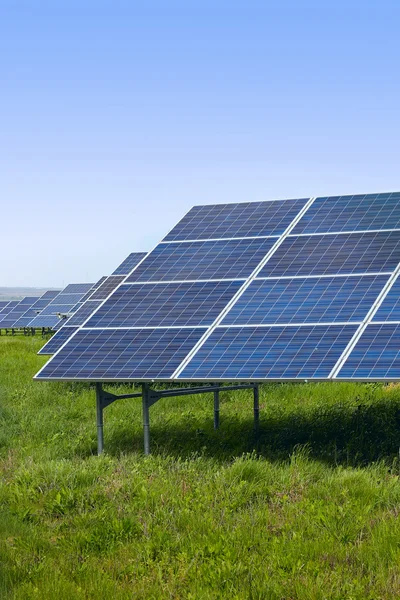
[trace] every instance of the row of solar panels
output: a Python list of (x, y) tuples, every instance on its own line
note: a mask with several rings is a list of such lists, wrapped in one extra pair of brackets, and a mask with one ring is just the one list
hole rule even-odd
[(129, 273), (132, 268), (145, 254), (141, 253), (131, 253), (110, 277), (103, 276), (96, 284), (90, 283), (76, 283), (67, 285), (63, 290), (48, 290), (40, 297), (26, 297), (19, 301), (0, 301), (0, 329), (41, 328), (47, 328), (60, 331), (74, 316), (77, 323), (78, 315), (89, 315), (95, 305), (94, 302), (107, 297), (112, 289)]
[(338, 378), (367, 380), (400, 379), (400, 192), (194, 207), (155, 248), (136, 264), (104, 301), (100, 301), (93, 312), (86, 311), (80, 320), (70, 320), (71, 333), (61, 330), (49, 343), (48, 350), (58, 350), (37, 375), (37, 379), (112, 381), (192, 380), (197, 381), (293, 380)]

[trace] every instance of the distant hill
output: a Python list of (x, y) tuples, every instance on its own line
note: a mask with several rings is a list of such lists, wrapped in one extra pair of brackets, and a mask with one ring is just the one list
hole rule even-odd
[(21, 299), (26, 296), (40, 296), (49, 289), (58, 289), (56, 288), (45, 288), (23, 287), (0, 287), (0, 300), (16, 300)]

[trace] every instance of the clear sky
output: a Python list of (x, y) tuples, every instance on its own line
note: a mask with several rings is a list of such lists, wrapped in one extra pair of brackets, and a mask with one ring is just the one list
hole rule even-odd
[(400, 5), (399, 1), (282, 1), (168, 0), (158, 1), (46, 0), (0, 0), (0, 286), (60, 286), (70, 282), (93, 281), (113, 270), (130, 252), (149, 250), (193, 204), (244, 201), (361, 192), (400, 190), (400, 44), (399, 39)]

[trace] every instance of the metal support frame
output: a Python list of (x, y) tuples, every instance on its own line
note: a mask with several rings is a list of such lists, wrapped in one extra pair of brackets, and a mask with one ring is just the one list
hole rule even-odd
[(104, 447), (103, 409), (117, 400), (121, 399), (136, 398), (142, 397), (143, 428), (144, 442), (144, 455), (150, 455), (150, 415), (149, 408), (162, 398), (199, 394), (213, 392), (214, 396), (214, 429), (218, 430), (220, 419), (220, 392), (225, 391), (232, 391), (242, 389), (253, 389), (254, 399), (254, 429), (258, 433), (259, 425), (259, 386), (255, 383), (248, 383), (228, 385), (224, 386), (219, 383), (208, 385), (185, 388), (176, 388), (161, 390), (156, 390), (152, 389), (149, 383), (142, 383), (142, 391), (130, 394), (116, 395), (103, 390), (102, 383), (96, 383), (96, 405), (97, 427), (97, 451), (98, 455), (102, 454)]

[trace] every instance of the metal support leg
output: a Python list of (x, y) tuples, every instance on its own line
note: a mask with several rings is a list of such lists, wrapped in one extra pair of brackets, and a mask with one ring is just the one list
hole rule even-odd
[(102, 394), (102, 383), (96, 383), (96, 404), (97, 426), (97, 431), (98, 451), (98, 455), (102, 455), (104, 443), (103, 432), (103, 417)]
[(259, 389), (258, 385), (255, 385), (253, 389), (254, 397), (254, 429), (256, 433), (258, 433), (259, 427)]
[(150, 452), (150, 432), (149, 425), (150, 427), (149, 420), (149, 384), (145, 383), (142, 386), (142, 396), (143, 418), (144, 445), (144, 454), (149, 456)]
[(219, 394), (219, 390), (215, 390), (214, 393), (214, 428), (216, 431), (219, 427), (219, 421), (220, 407)]

